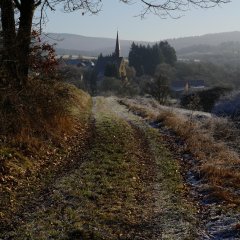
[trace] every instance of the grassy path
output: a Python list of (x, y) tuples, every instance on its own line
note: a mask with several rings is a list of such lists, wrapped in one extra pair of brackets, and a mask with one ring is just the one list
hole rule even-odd
[(96, 98), (93, 110), (95, 120), (94, 138), (91, 149), (85, 156), (85, 161), (75, 170), (58, 179), (53, 185), (46, 200), (40, 204), (37, 201), (34, 211), (26, 213), (23, 222), (19, 223), (14, 232), (5, 234), (14, 239), (107, 239), (192, 239), (196, 239), (197, 230), (196, 211), (191, 202), (186, 200), (184, 196), (185, 190), (177, 163), (169, 152), (164, 146), (163, 140), (157, 130), (151, 128), (138, 117), (130, 113), (113, 98)]

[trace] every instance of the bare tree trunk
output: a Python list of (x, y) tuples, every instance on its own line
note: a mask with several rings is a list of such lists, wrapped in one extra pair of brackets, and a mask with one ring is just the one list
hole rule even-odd
[(31, 39), (32, 22), (35, 8), (34, 1), (35, 0), (22, 0), (21, 3), (19, 27), (17, 36), (16, 40), (18, 48), (17, 52), (18, 68), (18, 73), (22, 80), (22, 84), (26, 86), (28, 76), (29, 66), (29, 54)]
[(0, 1), (1, 13), (2, 26), (3, 36), (3, 63), (4, 67), (8, 73), (8, 79), (6, 84), (11, 85), (17, 85), (19, 84), (16, 79), (17, 79), (16, 58), (16, 31), (15, 26), (14, 11), (13, 2), (8, 0), (2, 0)]
[(1, 14), (3, 35), (3, 46), (4, 50), (3, 57), (3, 62), (7, 71), (9, 75), (8, 85), (20, 86), (27, 84), (29, 65), (29, 52), (31, 40), (31, 32), (33, 16), (35, 8), (34, 0), (22, 0), (20, 5), (18, 6), (20, 15), (19, 22), (19, 27), (17, 31), (16, 31), (14, 15), (14, 6), (12, 0), (0, 0)]

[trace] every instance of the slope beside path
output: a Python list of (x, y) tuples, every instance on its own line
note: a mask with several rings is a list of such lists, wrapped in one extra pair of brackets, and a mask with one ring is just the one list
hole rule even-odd
[(152, 128), (137, 116), (128, 111), (124, 106), (119, 105), (116, 99), (99, 97), (94, 100), (93, 114), (94, 120), (93, 138), (90, 150), (85, 153), (84, 160), (76, 169), (61, 176), (53, 183), (43, 202), (36, 198), (30, 210), (25, 212), (18, 224), (12, 232), (4, 233), (1, 237), (6, 239), (118, 239), (196, 239), (198, 230), (197, 209), (191, 201), (186, 196), (186, 187), (183, 182), (179, 166), (173, 156), (165, 146), (162, 136), (157, 130)]

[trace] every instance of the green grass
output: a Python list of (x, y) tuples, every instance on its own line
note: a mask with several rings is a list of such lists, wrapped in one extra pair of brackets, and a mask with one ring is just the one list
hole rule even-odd
[(148, 135), (150, 139), (150, 144), (155, 157), (158, 171), (157, 172), (157, 180), (158, 182), (157, 187), (160, 192), (160, 195), (164, 197), (159, 199), (159, 203), (163, 209), (162, 216), (163, 225), (162, 230), (163, 230), (162, 239), (196, 239), (197, 237), (196, 233), (197, 229), (197, 209), (193, 202), (189, 199), (186, 199), (187, 191), (184, 181), (181, 175), (181, 169), (178, 161), (174, 157), (166, 148), (164, 145), (163, 140), (157, 129), (148, 129)]

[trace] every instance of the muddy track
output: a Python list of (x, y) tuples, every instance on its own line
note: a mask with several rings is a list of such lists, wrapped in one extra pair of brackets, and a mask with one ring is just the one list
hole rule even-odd
[(20, 215), (15, 216), (15, 227), (11, 228), (11, 232), (6, 232), (1, 239), (68, 239), (99, 240), (136, 239), (140, 240), (177, 239), (197, 239), (199, 235), (199, 229), (197, 217), (197, 209), (188, 197), (186, 198), (187, 190), (184, 186), (183, 178), (180, 173), (180, 165), (175, 161), (175, 157), (164, 145), (164, 139), (159, 131), (155, 129), (138, 116), (136, 116), (125, 107), (118, 104), (117, 99), (111, 98), (98, 98), (94, 100), (93, 114), (94, 118), (93, 135), (90, 148), (86, 148), (85, 152), (77, 162), (58, 175), (47, 189), (41, 192), (36, 199), (28, 203), (28, 207), (24, 207)]
[[(156, 192), (155, 183), (157, 176), (156, 168), (157, 169), (154, 153), (151, 150), (150, 144), (146, 132), (141, 128), (142, 123), (144, 126), (143, 128), (148, 127), (144, 123), (140, 121), (132, 114), (127, 111), (119, 105), (115, 99), (109, 98), (104, 102), (109, 112), (113, 113), (115, 117), (119, 118), (122, 121), (127, 123), (132, 129), (134, 138), (136, 141), (138, 152), (138, 158), (137, 156), (138, 165), (142, 167), (138, 171), (138, 175), (139, 179), (144, 185), (143, 192), (138, 193), (136, 197), (137, 201), (135, 208), (138, 208), (141, 213), (138, 218), (135, 224), (125, 225), (123, 228), (125, 232), (122, 237), (117, 238), (119, 239), (136, 239), (153, 240), (162, 239), (162, 215), (161, 217), (162, 210), (156, 203), (156, 198), (157, 194)], [(96, 103), (93, 109), (96, 115)], [(96, 98), (94, 101), (96, 102)]]
[[(165, 164), (174, 166), (177, 162), (175, 153), (167, 152), (170, 157), (167, 162), (161, 153), (167, 150), (164, 147), (157, 150), (155, 146), (165, 145), (165, 140), (159, 131), (152, 131), (154, 128), (140, 116), (133, 113), (123, 106), (118, 105), (118, 99), (110, 98), (105, 100), (109, 110), (114, 112), (119, 118), (128, 123), (134, 130), (136, 137), (139, 141), (139, 147), (142, 153), (142, 157), (147, 165), (147, 171), (141, 175), (148, 186), (148, 192), (151, 194), (152, 202), (148, 210), (152, 212), (152, 217), (144, 231), (149, 233), (149, 237), (143, 236), (139, 239), (198, 239), (202, 233), (199, 222), (196, 218), (198, 209), (194, 205), (197, 203), (192, 200), (194, 199), (187, 196), (188, 190), (186, 189), (179, 191), (176, 187), (172, 193), (168, 188), (172, 188), (171, 183), (172, 179), (168, 175), (172, 175), (173, 179), (179, 178), (177, 184), (181, 185), (183, 184), (177, 164), (173, 174), (173, 169), (167, 169), (163, 170)], [(163, 180), (164, 178), (170, 182), (168, 186)], [(184, 211), (190, 211), (187, 213)]]
[(140, 194), (138, 202), (139, 206), (146, 207), (148, 208), (148, 217), (142, 221), (139, 225), (134, 227), (135, 229), (133, 237), (135, 239), (162, 239), (162, 219), (161, 215), (162, 211), (156, 204), (156, 189), (154, 188), (157, 175), (156, 168), (156, 164), (153, 153), (151, 151), (149, 142), (145, 133), (140, 128), (130, 121), (129, 122), (133, 129), (135, 137), (138, 141), (140, 151), (141, 155), (138, 160), (143, 166), (147, 166), (147, 168), (139, 169), (140, 173), (141, 179), (147, 187), (147, 191), (148, 195), (147, 199), (144, 199)]

